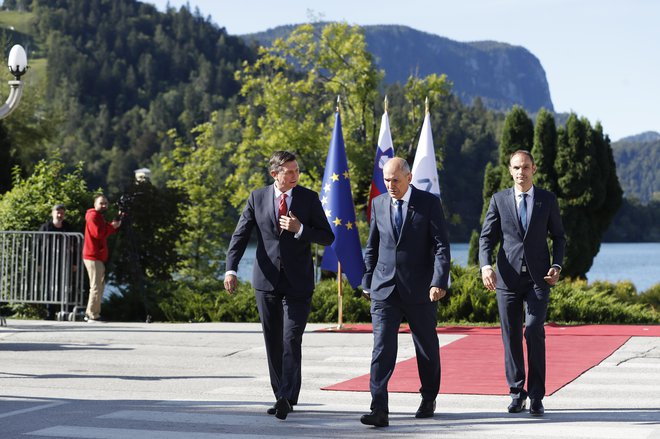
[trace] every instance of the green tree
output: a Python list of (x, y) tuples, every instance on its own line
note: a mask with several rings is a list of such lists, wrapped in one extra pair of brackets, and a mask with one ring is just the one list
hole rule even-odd
[(190, 145), (182, 139), (176, 138), (174, 151), (162, 158), (164, 172), (171, 176), (166, 184), (182, 194), (185, 200), (179, 207), (179, 220), (185, 227), (176, 241), (176, 249), (180, 259), (176, 272), (179, 279), (184, 282), (205, 284), (204, 289), (217, 291), (222, 288), (221, 278), (224, 273), (225, 250), (228, 237), (235, 225), (236, 210), (228, 203), (229, 193), (225, 184), (230, 175), (231, 168), (225, 166), (232, 152), (230, 148), (216, 143), (218, 132), (225, 125), (222, 113), (213, 113), (211, 121), (196, 127), (195, 132), (196, 136), (194, 145)]
[(160, 310), (160, 302), (167, 299), (171, 294), (167, 287), (172, 281), (172, 277), (179, 261), (176, 244), (187, 225), (180, 220), (179, 209), (182, 198), (177, 189), (156, 187), (148, 180), (134, 182), (116, 201), (117, 209), (122, 212), (122, 224), (116, 236), (114, 247), (111, 252), (113, 268), (112, 279), (121, 292), (120, 296), (113, 299), (110, 306), (104, 313), (106, 317), (116, 320), (146, 321), (150, 318), (159, 320), (165, 316)]
[(557, 194), (557, 175), (554, 167), (557, 145), (557, 131), (553, 115), (545, 109), (541, 109), (537, 116), (535, 125), (533, 146), (531, 152), (534, 158), (537, 169), (534, 179), (535, 185)]
[(332, 126), (332, 116), (337, 105), (337, 96), (341, 97), (342, 122), (354, 194), (365, 193), (371, 178), (371, 164), (377, 132), (374, 114), (377, 87), (382, 75), (375, 69), (360, 28), (338, 23), (325, 25), (317, 34), (313, 25), (303, 25), (296, 28), (285, 40), (277, 39), (271, 48), (261, 48), (258, 61), (253, 65), (245, 65), (238, 77), (242, 85), (241, 94), (244, 100), (239, 106), (239, 123), (242, 134), (240, 142), (228, 145), (232, 150), (231, 165), (234, 169), (227, 183), (232, 190), (231, 202), (235, 206), (242, 205), (251, 190), (266, 183), (269, 177), (265, 169), (266, 160), (275, 150), (286, 149), (296, 153), (304, 173), (301, 177), (301, 183), (319, 190)]
[(622, 192), (616, 176), (616, 171), (609, 140), (603, 133), (600, 123), (594, 129), (586, 118), (579, 119), (576, 114), (571, 114), (567, 120), (565, 128), (558, 130), (558, 141), (555, 167), (558, 177), (558, 197), (567, 239), (563, 275), (574, 278), (584, 278), (599, 250), (602, 237), (622, 202)]
[(82, 231), (84, 224), (84, 215), (87, 209), (91, 204), (91, 195), (82, 174), (83, 163), (78, 163), (73, 171), (65, 172), (65, 165), (57, 154), (53, 154), (47, 159), (42, 160), (37, 163), (32, 174), (24, 179), (20, 174), (20, 170), (16, 167), (14, 169), (12, 189), (0, 196), (0, 230), (35, 231), (49, 217), (53, 204), (62, 203), (67, 207), (67, 219), (76, 230)]

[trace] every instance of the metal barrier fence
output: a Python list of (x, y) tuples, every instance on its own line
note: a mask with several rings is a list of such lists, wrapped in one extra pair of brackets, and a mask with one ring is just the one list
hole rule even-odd
[[(0, 231), (0, 302), (17, 303), (31, 303), (60, 305), (60, 311), (57, 315), (58, 320), (74, 320), (83, 304), (84, 287), (83, 283), (85, 270), (82, 261), (83, 235), (78, 233), (5, 231)], [(0, 317), (0, 324), (5, 324), (4, 319)], [(72, 312), (68, 313), (71, 306)]]

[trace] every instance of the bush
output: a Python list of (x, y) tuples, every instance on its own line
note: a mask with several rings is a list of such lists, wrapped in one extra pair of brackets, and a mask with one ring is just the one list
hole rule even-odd
[[(129, 293), (122, 296), (114, 297), (103, 305), (104, 314), (113, 320), (140, 320), (139, 310), (148, 309), (155, 320), (198, 322), (222, 321), (229, 322), (258, 322), (259, 318), (253, 289), (249, 282), (239, 282), (237, 291), (232, 295), (225, 293), (221, 281), (203, 282), (189, 282), (177, 280), (148, 286), (153, 292), (149, 297), (156, 298), (156, 302), (145, 303), (141, 297)], [(660, 323), (658, 308), (660, 296), (660, 283), (639, 296), (630, 282), (597, 282), (590, 286), (584, 281), (562, 280), (551, 292), (547, 321), (562, 323), (603, 324), (637, 324)], [(438, 324), (496, 324), (499, 320), (495, 293), (487, 291), (483, 286), (478, 268), (474, 266), (463, 267), (457, 265), (452, 267), (452, 283), (448, 296), (441, 301), (438, 308)], [(312, 300), (309, 323), (333, 323), (338, 321), (337, 283), (335, 279), (326, 279), (317, 284)], [(363, 297), (344, 280), (343, 287), (343, 323), (370, 322), (370, 302)]]

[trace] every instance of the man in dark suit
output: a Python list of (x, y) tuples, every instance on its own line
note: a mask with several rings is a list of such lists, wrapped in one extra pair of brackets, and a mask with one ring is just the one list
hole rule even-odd
[(395, 367), (399, 326), (403, 318), (407, 318), (413, 337), (421, 385), (422, 402), (414, 417), (426, 418), (434, 416), (436, 398), (440, 388), (440, 369), (439, 344), (436, 331), (437, 319), (437, 301), (445, 296), (448, 284), (450, 263), (450, 250), (442, 206), (439, 197), (417, 189), (410, 185), (412, 177), (408, 163), (400, 158), (391, 158), (382, 169), (388, 193), (375, 197), (372, 203), (370, 229), (365, 254), (366, 271), (362, 283), (364, 290), (370, 294), (374, 342), (371, 366), (370, 387), (372, 398), (371, 413), (361, 416), (362, 424), (383, 427), (389, 425), (387, 385)]
[(275, 184), (253, 191), (250, 195), (231, 239), (227, 254), (224, 286), (231, 294), (237, 286), (236, 272), (254, 228), (257, 236), (257, 247), (252, 280), (265, 341), (271, 385), (276, 398), (276, 404), (267, 411), (284, 420), (298, 400), (301, 384), (301, 347), (303, 334), (310, 310), (311, 299), (315, 284), (311, 244), (330, 245), (334, 240), (334, 236), (316, 192), (297, 185), (299, 177), (299, 168), (294, 154), (284, 151), (277, 151), (271, 157), (269, 170)]
[[(525, 409), (527, 396), (531, 397), (530, 414), (540, 416), (545, 412), (542, 402), (545, 391), (545, 333), (544, 328), (550, 289), (558, 281), (565, 248), (565, 237), (557, 200), (554, 194), (534, 186), (533, 178), (536, 168), (532, 155), (528, 151), (520, 150), (513, 153), (510, 159), (509, 170), (515, 186), (492, 195), (482, 229), (479, 244), (479, 255), (483, 284), (489, 291), (496, 291), (505, 355), (505, 371), (512, 401), (508, 408), (509, 413), (518, 413)], [(526, 378), (523, 351), (523, 320), (525, 324), (524, 336), (526, 340), (528, 360), (527, 392), (524, 388)], [(500, 241), (496, 270), (491, 267), (493, 251)], [(552, 241), (552, 265), (547, 241), (548, 235)]]

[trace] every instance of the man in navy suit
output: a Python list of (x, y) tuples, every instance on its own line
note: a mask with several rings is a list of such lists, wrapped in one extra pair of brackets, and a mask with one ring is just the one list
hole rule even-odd
[(408, 321), (413, 337), (421, 386), (422, 402), (414, 417), (427, 418), (434, 416), (436, 398), (440, 388), (440, 370), (439, 343), (436, 330), (437, 320), (437, 301), (445, 296), (448, 285), (450, 262), (450, 250), (443, 210), (440, 199), (435, 195), (419, 190), (410, 185), (412, 177), (408, 163), (400, 158), (391, 158), (382, 169), (388, 193), (375, 197), (372, 203), (370, 229), (365, 254), (366, 271), (362, 283), (364, 290), (370, 294), (374, 343), (371, 366), (370, 387), (372, 398), (371, 413), (361, 416), (362, 424), (380, 427), (389, 426), (387, 385), (396, 364), (398, 330), (403, 317)]
[[(534, 186), (533, 178), (536, 168), (532, 155), (528, 151), (518, 150), (510, 158), (509, 170), (515, 186), (492, 195), (482, 229), (479, 244), (479, 255), (483, 284), (489, 291), (496, 291), (505, 355), (505, 371), (512, 401), (508, 408), (509, 413), (518, 413), (525, 409), (526, 399), (530, 398), (530, 414), (540, 416), (545, 412), (542, 402), (545, 391), (546, 354), (544, 325), (551, 287), (558, 281), (564, 254), (565, 236), (557, 200), (554, 194)], [(524, 336), (527, 346), (528, 362), (527, 392), (524, 388), (526, 378), (523, 351), (523, 320), (525, 324)], [(493, 251), (499, 241), (500, 246), (497, 258), (496, 271), (491, 267)], [(552, 265), (547, 241), (548, 235), (552, 241)]]
[(271, 385), (276, 399), (275, 405), (268, 409), (268, 413), (284, 420), (297, 402), (301, 386), (301, 346), (315, 284), (311, 244), (330, 245), (334, 240), (334, 236), (316, 192), (297, 185), (299, 177), (299, 168), (294, 154), (286, 151), (277, 151), (271, 157), (269, 170), (275, 184), (253, 191), (250, 195), (231, 239), (227, 253), (224, 287), (231, 293), (236, 289), (238, 264), (248, 244), (253, 228), (257, 236), (257, 247), (252, 280), (266, 346)]

